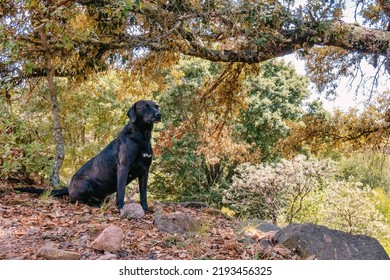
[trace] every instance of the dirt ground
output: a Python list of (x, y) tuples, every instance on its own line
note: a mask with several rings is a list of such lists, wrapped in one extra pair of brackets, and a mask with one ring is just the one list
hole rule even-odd
[(271, 236), (266, 236), (255, 230), (246, 231), (238, 226), (235, 220), (225, 216), (217, 210), (209, 208), (198, 209), (186, 208), (173, 204), (154, 203), (151, 208), (158, 209), (164, 213), (183, 213), (200, 221), (197, 228), (187, 234), (168, 233), (159, 230), (153, 225), (154, 217), (153, 213), (147, 213), (143, 218), (130, 220), (120, 218), (119, 212), (113, 204), (107, 204), (105, 208), (95, 208), (82, 204), (70, 204), (66, 198), (44, 198), (32, 194), (18, 193), (9, 188), (0, 192), (0, 259), (38, 259), (37, 254), (38, 250), (44, 246), (49, 245), (58, 249), (79, 252), (83, 260), (97, 259), (105, 253), (89, 248), (90, 243), (109, 225), (115, 225), (121, 227), (124, 233), (121, 250), (115, 253), (117, 259), (223, 259), (297, 259), (296, 255), (284, 248), (276, 246), (264, 246), (262, 240), (268, 240), (266, 244), (272, 244)]

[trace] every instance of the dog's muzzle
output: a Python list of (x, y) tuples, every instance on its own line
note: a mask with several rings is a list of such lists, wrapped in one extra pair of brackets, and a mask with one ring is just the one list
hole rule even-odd
[(154, 121), (156, 122), (160, 122), (161, 120), (161, 118), (162, 116), (160, 112), (156, 112), (154, 116)]

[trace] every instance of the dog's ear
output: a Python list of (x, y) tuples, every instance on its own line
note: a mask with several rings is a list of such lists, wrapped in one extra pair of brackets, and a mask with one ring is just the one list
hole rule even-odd
[(136, 108), (136, 103), (134, 103), (127, 113), (128, 118), (129, 118), (132, 123), (135, 123), (137, 117)]

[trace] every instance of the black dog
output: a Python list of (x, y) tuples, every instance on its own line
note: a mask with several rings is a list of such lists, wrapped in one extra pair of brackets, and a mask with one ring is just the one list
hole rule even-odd
[[(140, 202), (144, 210), (148, 212), (147, 197), (147, 183), (149, 170), (152, 160), (151, 133), (154, 123), (161, 121), (161, 115), (157, 104), (152, 101), (141, 100), (135, 103), (130, 109), (127, 114), (130, 120), (116, 139), (115, 139), (97, 155), (84, 164), (73, 176), (67, 189), (55, 190), (52, 193), (53, 196), (61, 196), (69, 193), (70, 201), (73, 203), (77, 201), (82, 201), (88, 204), (94, 205), (99, 204), (110, 194), (117, 192), (116, 199), (117, 206), (121, 209), (124, 205), (125, 186), (138, 177), (140, 194)], [(19, 188), (18, 190), (38, 193), (42, 193), (44, 191), (36, 189), (33, 191), (29, 188)]]

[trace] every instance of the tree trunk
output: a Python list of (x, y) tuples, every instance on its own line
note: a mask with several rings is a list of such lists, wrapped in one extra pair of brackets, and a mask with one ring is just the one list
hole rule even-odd
[(40, 34), (42, 45), (44, 48), (46, 67), (47, 78), (48, 88), (50, 95), (52, 111), (54, 130), (54, 135), (56, 150), (56, 154), (54, 158), (53, 166), (52, 171), (50, 175), (50, 185), (55, 187), (60, 185), (60, 178), (59, 174), (64, 158), (64, 138), (62, 134), (60, 119), (60, 114), (58, 101), (56, 89), (54, 81), (54, 69), (52, 66), (52, 59), (50, 49), (48, 44), (47, 37), (43, 26), (40, 30)]
[[(54, 134), (56, 149), (56, 155), (54, 159), (53, 168), (50, 177), (50, 184), (53, 186), (60, 186), (60, 179), (59, 174), (64, 158), (64, 139), (62, 133), (60, 121), (60, 115), (56, 89), (55, 88), (53, 72), (54, 71), (50, 70), (47, 77), (48, 81), (48, 86), (50, 94), (51, 100), (53, 120), (54, 130)], [(50, 58), (48, 61), (50, 64)]]

